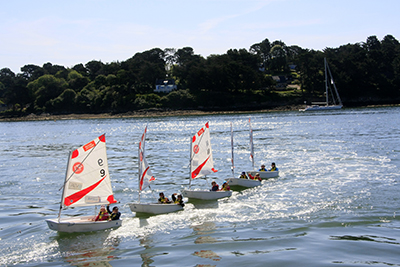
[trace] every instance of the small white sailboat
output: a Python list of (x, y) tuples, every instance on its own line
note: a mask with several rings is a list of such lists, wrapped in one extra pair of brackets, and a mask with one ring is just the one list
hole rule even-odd
[(253, 133), (251, 125), (251, 120), (249, 117), (250, 136), (250, 160), (252, 161), (252, 165), (253, 171), (248, 171), (247, 174), (254, 176), (258, 173), (260, 174), (260, 178), (262, 179), (266, 179), (278, 177), (279, 175), (279, 171), (255, 171), (254, 168), (254, 152), (253, 137)]
[(117, 202), (114, 198), (108, 168), (108, 164), (106, 152), (106, 144), (105, 135), (103, 134), (85, 145), (73, 151), (69, 156), (62, 196), (58, 218), (54, 219), (46, 219), (49, 228), (56, 231), (72, 233), (73, 232), (84, 232), (101, 230), (118, 227), (122, 225), (122, 220), (118, 220), (94, 221), (96, 216), (81, 216), (65, 218), (61, 218), (61, 212), (63, 208), (74, 207), (112, 204)]
[(209, 124), (208, 122), (190, 139), (190, 176), (189, 189), (182, 190), (182, 195), (190, 199), (213, 200), (231, 196), (233, 192), (229, 191), (221, 191), (199, 190), (191, 190), (191, 183), (192, 179), (198, 178), (204, 176), (217, 172), (214, 168), (211, 145)]
[(232, 121), (231, 123), (231, 153), (232, 153), (231, 157), (232, 167), (231, 166), (232, 172), (232, 178), (229, 178), (225, 179), (231, 187), (232, 186), (239, 186), (249, 188), (255, 187), (261, 185), (261, 181), (257, 180), (240, 178), (235, 178), (234, 169), (235, 169), (234, 162), (234, 151), (233, 134)]
[(129, 206), (132, 212), (141, 213), (154, 214), (154, 215), (173, 212), (183, 210), (183, 208), (181, 205), (172, 203), (165, 204), (157, 203), (140, 203), (140, 192), (146, 188), (149, 187), (151, 182), (155, 180), (155, 178), (152, 174), (149, 166), (145, 157), (145, 141), (147, 130), (147, 125), (139, 143), (139, 150), (138, 148), (139, 154), (139, 203), (130, 203)]
[[(325, 73), (324, 71), (325, 79), (325, 86), (326, 102), (313, 102), (312, 105), (300, 110), (298, 111), (316, 111), (333, 110), (337, 110), (342, 108), (343, 106), (342, 102), (335, 84), (328, 64), (326, 58), (324, 58), (324, 63)], [(333, 91), (332, 89), (330, 85), (334, 86), (333, 87)], [(328, 79), (330, 80), (330, 84), (328, 83)], [(330, 100), (329, 95), (331, 95), (331, 99)]]

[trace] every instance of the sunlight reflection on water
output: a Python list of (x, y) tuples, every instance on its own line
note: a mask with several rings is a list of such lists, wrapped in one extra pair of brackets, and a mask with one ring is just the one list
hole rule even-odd
[[(187, 266), (199, 264), (244, 264), (250, 260), (256, 265), (267, 261), (274, 265), (291, 265), (300, 262), (304, 265), (316, 265), (337, 262), (353, 265), (351, 255), (393, 264), (400, 263), (396, 250), (399, 242), (398, 196), (400, 156), (400, 115), (400, 108), (352, 109), (320, 114), (286, 112), (208, 116), (153, 118), (0, 123), (3, 133), (0, 137), (0, 144), (3, 150), (0, 156), (0, 167), (3, 177), (0, 181), (0, 216), (7, 219), (0, 222), (1, 254), (0, 265), (77, 264), (81, 262), (99, 262), (117, 266), (126, 263), (160, 266), (165, 262)], [(146, 189), (141, 195), (142, 202), (151, 201), (162, 191), (168, 196), (189, 186), (189, 139), (205, 122), (210, 121), (211, 137), (215, 166), (219, 171), (214, 177), (193, 180), (194, 188), (208, 188), (212, 179), (220, 183), (231, 175), (230, 122), (233, 122), (234, 132), (236, 176), (243, 170), (250, 170), (248, 117), (251, 116), (254, 134), (256, 169), (262, 162), (268, 166), (274, 160), (280, 169), (280, 178), (262, 181), (262, 186), (234, 192), (232, 197), (213, 202), (189, 202), (183, 211), (156, 216), (138, 217), (132, 214), (127, 203), (138, 200), (137, 148), (140, 137), (147, 124), (146, 156), (156, 180), (152, 185), (154, 193)], [(123, 213), (123, 226), (112, 231), (70, 236), (60, 236), (47, 228), (44, 219), (56, 217), (60, 199), (59, 189), (63, 181), (68, 151), (75, 148), (106, 132), (108, 161), (115, 196)], [(373, 251), (369, 256), (351, 246), (351, 241), (363, 249), (370, 249), (370, 242), (389, 252), (381, 256)], [(65, 215), (92, 213), (92, 208), (64, 210)], [(318, 254), (312, 260), (301, 254), (304, 249)]]

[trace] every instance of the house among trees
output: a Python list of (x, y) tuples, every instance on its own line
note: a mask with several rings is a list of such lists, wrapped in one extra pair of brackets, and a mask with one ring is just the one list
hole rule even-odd
[(272, 78), (276, 83), (275, 87), (277, 90), (282, 89), (286, 89), (288, 82), (287, 83), (287, 78), (284, 76), (272, 76)]
[(161, 92), (168, 93), (172, 91), (177, 89), (177, 85), (175, 84), (175, 80), (173, 79), (157, 79), (156, 82), (156, 87), (154, 91), (157, 92)]

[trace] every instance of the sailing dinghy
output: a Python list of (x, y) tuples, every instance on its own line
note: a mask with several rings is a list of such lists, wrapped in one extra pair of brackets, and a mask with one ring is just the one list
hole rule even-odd
[(251, 125), (251, 120), (249, 117), (250, 136), (250, 160), (252, 161), (252, 165), (253, 171), (248, 171), (247, 174), (254, 176), (258, 173), (260, 174), (260, 178), (262, 179), (266, 179), (278, 177), (279, 175), (279, 171), (255, 171), (254, 168), (254, 152), (253, 137), (253, 133)]
[(221, 191), (199, 190), (191, 190), (191, 183), (192, 179), (198, 178), (204, 176), (217, 172), (214, 168), (211, 145), (209, 124), (208, 122), (190, 139), (190, 176), (189, 189), (182, 190), (182, 195), (190, 199), (214, 200), (226, 197), (230, 197), (232, 195), (232, 191)]
[(240, 178), (235, 178), (234, 169), (235, 169), (234, 162), (234, 149), (233, 136), (232, 121), (231, 124), (231, 154), (232, 152), (231, 159), (232, 165), (231, 170), (232, 168), (232, 174), (233, 178), (224, 179), (228, 182), (229, 185), (233, 187), (235, 186), (239, 186), (249, 188), (255, 187), (261, 185), (261, 181), (257, 180), (248, 179)]
[(183, 210), (183, 207), (180, 205), (172, 203), (167, 204), (153, 203), (140, 203), (140, 195), (141, 191), (150, 186), (150, 183), (155, 180), (155, 177), (153, 176), (149, 166), (145, 157), (145, 141), (147, 130), (147, 125), (139, 143), (139, 150), (138, 148), (139, 156), (139, 203), (130, 203), (129, 205), (132, 212), (140, 213), (155, 214), (155, 215), (160, 214), (173, 212)]
[(65, 218), (61, 218), (61, 212), (63, 208), (113, 204), (118, 202), (114, 198), (108, 169), (108, 165), (106, 151), (106, 143), (104, 134), (75, 150), (69, 154), (68, 162), (62, 196), (58, 218), (45, 220), (51, 230), (70, 233), (75, 232), (84, 232), (101, 230), (118, 227), (122, 225), (122, 220), (98, 221), (94, 221), (95, 216), (81, 216)]

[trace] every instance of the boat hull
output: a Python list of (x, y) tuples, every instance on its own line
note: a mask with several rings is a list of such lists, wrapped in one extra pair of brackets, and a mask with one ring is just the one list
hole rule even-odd
[(62, 218), (59, 220), (58, 218), (54, 219), (47, 219), (46, 221), (50, 229), (60, 232), (72, 233), (79, 232), (86, 232), (103, 230), (111, 228), (116, 228), (122, 226), (122, 220), (100, 221), (91, 221), (95, 216), (79, 216), (81, 217)]
[(257, 180), (248, 179), (234, 178), (228, 178), (226, 180), (230, 186), (240, 186), (248, 188), (256, 187), (261, 185), (261, 181)]
[(157, 214), (161, 214), (174, 212), (179, 211), (184, 209), (181, 205), (173, 204), (168, 204), (148, 203), (130, 203), (129, 205), (132, 212), (140, 213)]
[(301, 111), (316, 111), (333, 110), (337, 110), (342, 108), (344, 106), (340, 105), (334, 105), (324, 106), (312, 105), (314, 106), (309, 106), (303, 109), (298, 110)]
[(260, 174), (260, 178), (263, 179), (267, 179), (274, 178), (279, 176), (279, 171), (250, 171), (246, 173), (253, 175), (251, 176), (255, 176), (257, 172), (258, 173)]
[(226, 197), (230, 197), (232, 194), (232, 192), (230, 191), (216, 191), (196, 190), (182, 190), (182, 195), (185, 197), (194, 199), (209, 200), (213, 200), (222, 198)]

